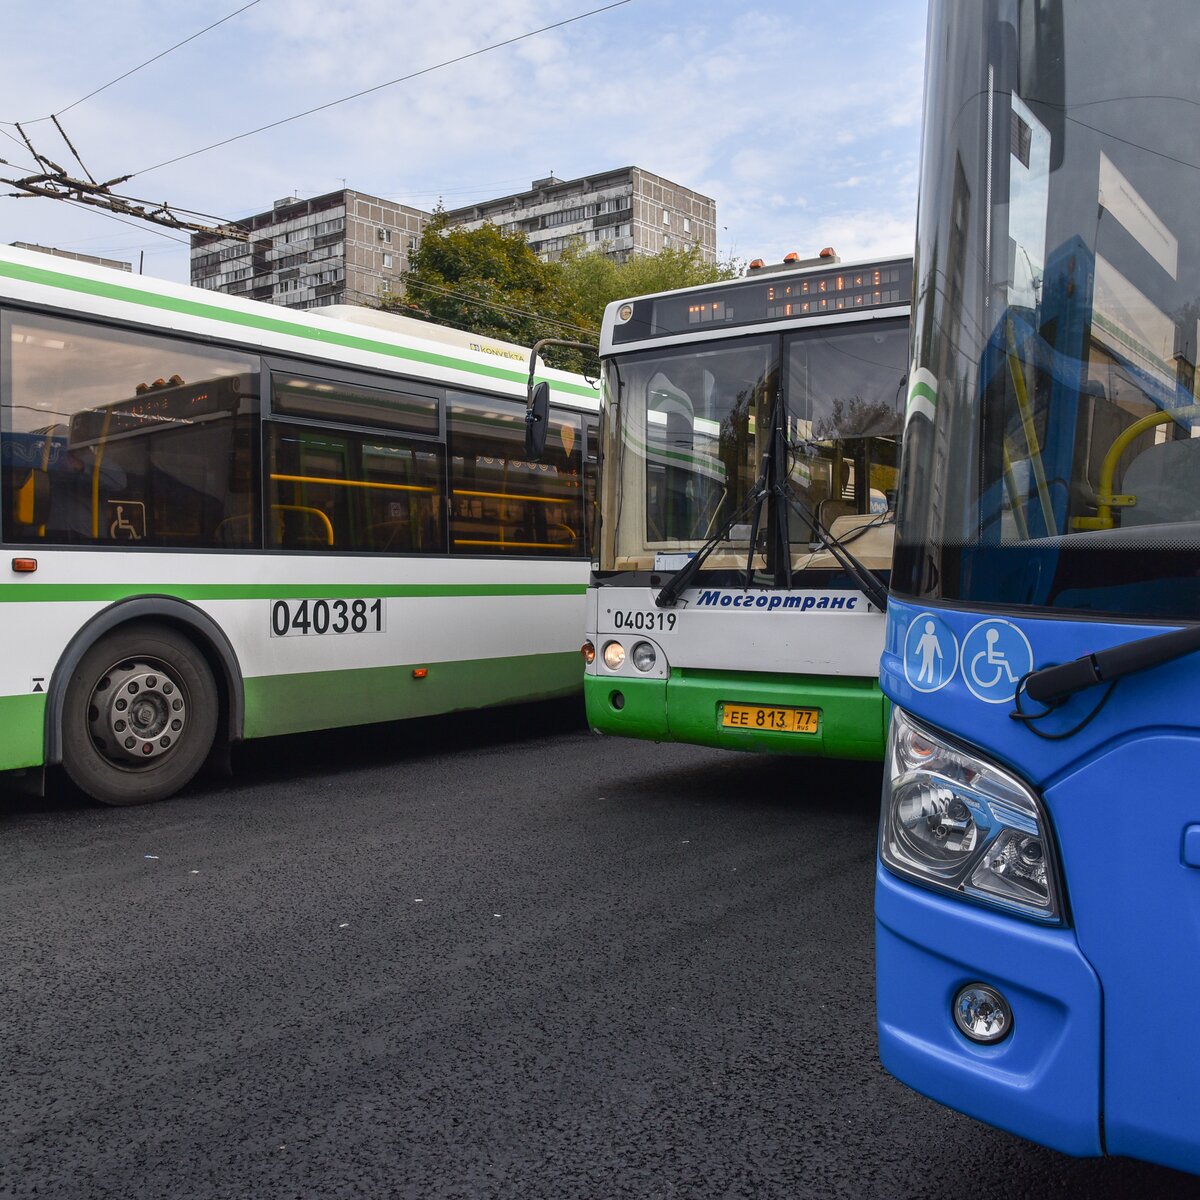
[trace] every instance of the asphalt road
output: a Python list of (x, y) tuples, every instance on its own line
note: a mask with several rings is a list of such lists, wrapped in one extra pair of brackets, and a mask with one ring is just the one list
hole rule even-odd
[(939, 1108), (887, 1077), (875, 1058), (872, 997), (871, 888), (879, 768), (765, 759), (591, 737), (570, 705), (267, 743), (241, 751), (232, 780), (207, 780), (167, 803), (133, 810), (102, 810), (64, 792), (44, 802), (6, 798), (0, 826), (0, 1196), (143, 1197), (1035, 1197), (1200, 1196), (1193, 1179), (1128, 1161), (1072, 1161)]

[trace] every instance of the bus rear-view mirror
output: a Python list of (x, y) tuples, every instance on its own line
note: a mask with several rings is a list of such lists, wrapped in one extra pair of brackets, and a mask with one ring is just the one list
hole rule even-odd
[(540, 461), (545, 449), (548, 430), (548, 416), (550, 389), (549, 384), (544, 381), (535, 384), (530, 393), (526, 415), (525, 455), (532, 461)]

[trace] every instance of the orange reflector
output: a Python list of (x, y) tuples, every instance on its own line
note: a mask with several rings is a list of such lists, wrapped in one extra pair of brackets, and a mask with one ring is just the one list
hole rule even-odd
[(37, 560), (32, 558), (14, 558), (12, 561), (12, 571), (20, 573), (30, 573), (37, 571)]
[(429, 673), (428, 668), (422, 668), (414, 668), (412, 671), (412, 677), (415, 679), (423, 679), (427, 677)]

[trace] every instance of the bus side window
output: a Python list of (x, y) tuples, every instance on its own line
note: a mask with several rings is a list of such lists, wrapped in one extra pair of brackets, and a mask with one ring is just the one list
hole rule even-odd
[(0, 442), (5, 477), (4, 536), (10, 540), (54, 544), (98, 544), (190, 548), (254, 546), (258, 540), (254, 430), (257, 421), (260, 360), (247, 352), (195, 343), (174, 336), (97, 324), (89, 320), (5, 311), (0, 317), (0, 357), (6, 361), (4, 430)]
[(552, 408), (545, 451), (538, 463), (525, 458), (524, 405), (512, 399), (463, 393), (448, 394), (447, 424), (450, 488), (450, 549), (452, 553), (578, 558), (587, 553), (583, 525), (582, 429), (579, 415)]
[(442, 495), (442, 450), (438, 443), (271, 422), (268, 428), (268, 546), (280, 549), (444, 553), (445, 541)]

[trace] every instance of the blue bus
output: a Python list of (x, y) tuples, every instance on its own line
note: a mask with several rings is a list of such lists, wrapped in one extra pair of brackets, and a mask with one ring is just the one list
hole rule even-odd
[(892, 703), (876, 875), (878, 1033), (884, 1066), (912, 1088), (984, 1121), (1076, 1156), (1126, 1155), (1200, 1173), (1200, 1065), (1191, 1005), (1200, 995), (1200, 642), (1200, 409), (1196, 373), (1200, 301), (1200, 88), (1196, 0), (931, 0), (910, 377), (894, 563), (880, 684)]

